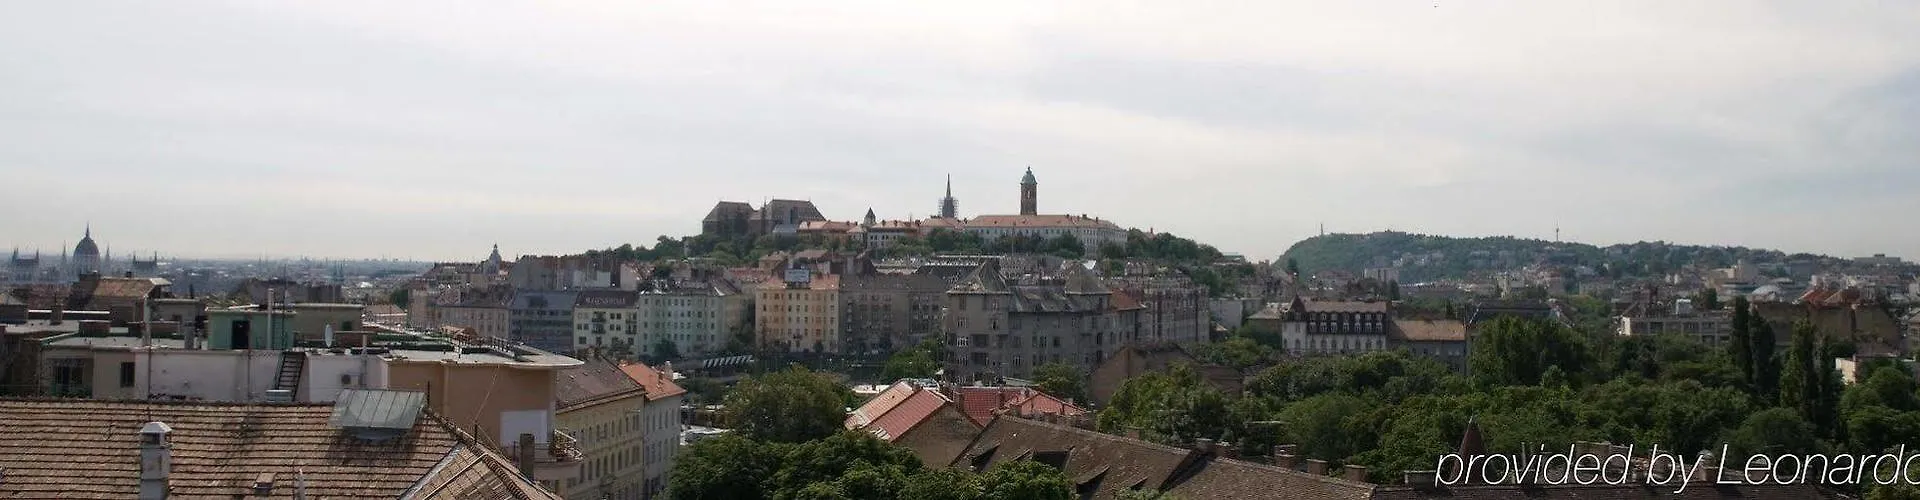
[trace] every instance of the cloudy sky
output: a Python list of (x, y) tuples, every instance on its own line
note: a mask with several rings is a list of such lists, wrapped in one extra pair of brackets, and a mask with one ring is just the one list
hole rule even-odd
[(173, 2), (8, 2), (0, 15), (0, 244), (58, 251), (88, 223), (112, 251), (204, 256), (300, 255), (479, 259), (497, 241), (505, 254), (567, 252), (698, 232), (698, 220), (718, 199), (811, 198), (830, 218), (854, 220), (870, 206), (885, 219), (929, 215), (949, 174), (964, 214), (1015, 212), (1022, 168), (1034, 167), (1043, 212), (1101, 215), (1131, 226), (1175, 232), (1262, 259), (1319, 230), (1551, 237), (1556, 224), (1567, 239), (1599, 243), (1652, 240), (1761, 246), (1847, 255), (1919, 255), (1920, 151), (1920, 2), (1685, 1), (925, 2), (557, 1)]

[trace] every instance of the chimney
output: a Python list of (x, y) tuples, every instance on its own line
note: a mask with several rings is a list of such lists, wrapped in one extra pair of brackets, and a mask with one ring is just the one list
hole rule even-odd
[(529, 433), (521, 433), (518, 437), (516, 454), (514, 458), (518, 461), (522, 473), (531, 476), (533, 473), (536, 461), (535, 454), (536, 441), (533, 434)]
[(1367, 482), (1367, 468), (1364, 466), (1348, 464), (1344, 468), (1344, 473), (1345, 479), (1355, 482)]
[(1138, 440), (1141, 439), (1141, 429), (1137, 427), (1127, 427), (1125, 436), (1130, 439)]
[(1437, 471), (1418, 471), (1411, 470), (1403, 472), (1403, 481), (1406, 485), (1420, 487), (1431, 487), (1436, 481)]
[(1325, 475), (1328, 470), (1328, 462), (1324, 460), (1316, 459), (1307, 460), (1306, 472), (1310, 474), (1319, 475)]
[(168, 498), (170, 493), (170, 472), (171, 466), (170, 445), (168, 437), (172, 429), (167, 425), (158, 421), (145, 424), (140, 431), (140, 490), (139, 499), (144, 500), (163, 500)]
[(49, 324), (52, 325), (58, 325), (63, 322), (64, 314), (64, 301), (56, 301), (52, 306), (50, 313)]
[(261, 498), (268, 498), (272, 497), (275, 481), (275, 474), (272, 472), (263, 472), (258, 475), (253, 485), (254, 496)]
[(1298, 470), (1298, 461), (1297, 457), (1291, 454), (1276, 454), (1273, 458), (1275, 467), (1291, 470)]
[(1194, 449), (1202, 453), (1211, 455), (1216, 453), (1215, 442), (1213, 439), (1205, 438), (1200, 438), (1196, 440)]

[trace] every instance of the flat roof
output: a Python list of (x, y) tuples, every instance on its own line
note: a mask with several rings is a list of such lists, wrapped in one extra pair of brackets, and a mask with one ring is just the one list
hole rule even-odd
[[(133, 336), (115, 335), (117, 336), (95, 337), (75, 336), (58, 339), (46, 344), (50, 346), (67, 347), (112, 348), (139, 348), (143, 346), (141, 337)], [(185, 349), (185, 343), (183, 339), (163, 338), (154, 338), (150, 340), (154, 348)]]

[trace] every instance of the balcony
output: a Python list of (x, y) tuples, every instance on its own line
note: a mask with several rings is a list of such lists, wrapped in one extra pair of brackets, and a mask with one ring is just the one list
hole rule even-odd
[[(533, 463), (530, 470), (523, 471), (533, 479), (539, 481), (559, 481), (578, 478), (581, 474), (583, 453), (579, 448), (577, 439), (560, 429), (553, 429), (549, 442), (533, 453)], [(521, 456), (516, 444), (508, 444), (506, 451), (509, 458)]]

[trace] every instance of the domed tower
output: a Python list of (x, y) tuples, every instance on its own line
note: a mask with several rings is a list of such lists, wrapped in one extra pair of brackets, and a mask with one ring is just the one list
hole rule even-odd
[(1037, 183), (1030, 166), (1028, 167), (1021, 181), (1021, 193), (1020, 195), (1021, 205), (1020, 215), (1037, 215)]
[(502, 257), (499, 251), (497, 243), (493, 245), (492, 250), (489, 256), (483, 263), (479, 272), (486, 273), (499, 273), (503, 266), (502, 261)]
[(75, 247), (73, 253), (73, 265), (76, 275), (85, 275), (101, 272), (101, 254), (98, 246), (91, 237), (89, 224), (86, 229), (82, 239)]

